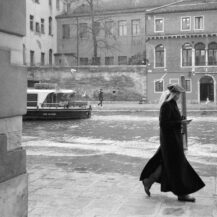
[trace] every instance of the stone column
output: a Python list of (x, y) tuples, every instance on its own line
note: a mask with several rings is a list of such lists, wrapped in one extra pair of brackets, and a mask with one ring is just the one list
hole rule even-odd
[(21, 145), (22, 129), (22, 114), (24, 114), (26, 109), (26, 70), (19, 66), (13, 66), (10, 60), (11, 56), (11, 52), (0, 48), (0, 76), (1, 80), (0, 91), (0, 217), (24, 217), (28, 215), (27, 210), (28, 212), (28, 183), (26, 169), (26, 154)]
[(6, 1), (1, 1), (0, 38), (0, 217), (24, 217), (28, 216), (28, 179), (26, 171), (26, 151), (21, 147), (22, 129), (22, 116), (26, 111), (26, 97), (27, 75), (26, 70), (23, 66), (23, 55), (22, 49), (23, 47), (22, 40), (26, 32), (26, 0), (8, 0)]

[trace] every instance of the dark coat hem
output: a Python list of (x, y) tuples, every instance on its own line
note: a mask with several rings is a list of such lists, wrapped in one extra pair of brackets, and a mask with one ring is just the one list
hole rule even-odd
[(167, 192), (171, 191), (176, 195), (184, 195), (193, 193), (205, 186), (205, 185), (198, 175), (191, 166), (187, 160), (184, 153), (182, 138), (181, 129), (181, 115), (177, 106), (176, 101), (172, 100), (163, 103), (160, 110), (160, 115), (159, 119), (160, 125), (160, 146), (157, 151), (154, 155), (148, 162), (142, 171), (140, 177), (140, 181), (144, 180), (144, 179), (149, 177), (157, 168), (160, 164), (162, 167), (162, 171), (159, 180), (157, 180), (161, 185), (161, 192)]

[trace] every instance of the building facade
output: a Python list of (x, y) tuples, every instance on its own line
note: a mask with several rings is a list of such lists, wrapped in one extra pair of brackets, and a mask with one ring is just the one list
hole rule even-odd
[(185, 76), (185, 84), (187, 101), (194, 103), (208, 102), (212, 102), (216, 103), (217, 97), (217, 88), (216, 84), (217, 78), (217, 2), (212, 0), (206, 1), (185, 1), (168, 6), (150, 10), (146, 12), (146, 34), (147, 70), (147, 80), (148, 98), (149, 102), (157, 102), (160, 96), (169, 83), (180, 83), (181, 76)]
[(21, 145), (22, 137), (22, 116), (26, 111), (26, 88), (27, 80), (26, 82), (27, 75), (26, 70), (23, 66), (22, 55), (22, 40), (26, 32), (25, 26), (26, 14), (26, 4), (25, 0), (0, 0), (1, 11), (0, 28), (0, 78), (1, 82), (0, 89), (0, 164), (0, 216), (8, 217), (12, 217), (28, 216), (28, 177), (26, 171), (26, 154)]
[(42, 66), (53, 65), (54, 61), (54, 53), (56, 53), (56, 36), (57, 28), (55, 16), (64, 13), (66, 10), (66, 4), (64, 0), (26, 0), (26, 35), (23, 40), (23, 64), (29, 66)]
[[(159, 5), (160, 4), (173, 2), (168, 0), (164, 0), (160, 2), (155, 0), (151, 1), (145, 0), (122, 0), (118, 1), (102, 1), (98, 4), (93, 4), (93, 11), (90, 6), (91, 5), (83, 4), (75, 10), (70, 13), (58, 16), (57, 17), (57, 52), (55, 56), (57, 66), (58, 65), (74, 66), (77, 65), (89, 65), (93, 64), (93, 57), (96, 58), (95, 64), (100, 65), (112, 65), (145, 64), (145, 17), (144, 11), (148, 8)], [(94, 56), (94, 46), (97, 46), (97, 56)], [(93, 40), (93, 34), (96, 34), (96, 41)]]

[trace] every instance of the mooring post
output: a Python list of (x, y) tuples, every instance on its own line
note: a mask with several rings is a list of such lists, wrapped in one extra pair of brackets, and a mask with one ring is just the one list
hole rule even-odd
[[(186, 92), (182, 93), (181, 98), (181, 106), (182, 116), (186, 119), (187, 119), (187, 115), (186, 100), (186, 93), (184, 93)], [(187, 124), (185, 123), (184, 122), (182, 131), (183, 145), (184, 149), (186, 150), (188, 149), (188, 145), (187, 130)], [(186, 91), (185, 78), (184, 76), (181, 76), (181, 85)]]

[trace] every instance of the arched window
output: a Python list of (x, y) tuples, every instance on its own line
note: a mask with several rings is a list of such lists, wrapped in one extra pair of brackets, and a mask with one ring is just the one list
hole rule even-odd
[(49, 17), (49, 35), (52, 35), (52, 17)]
[(204, 66), (205, 64), (205, 45), (202, 43), (197, 43), (195, 46), (195, 65), (198, 66)]
[(210, 76), (205, 76), (200, 79), (200, 101), (205, 101), (209, 100), (210, 101), (214, 101), (214, 81), (212, 77)]
[(164, 67), (164, 47), (163, 45), (159, 45), (155, 47), (155, 67)]
[(182, 47), (182, 66), (191, 66), (192, 64), (192, 48), (191, 44), (187, 43), (185, 43)]
[(49, 49), (49, 65), (52, 65), (52, 57), (53, 53), (52, 49)]
[(208, 64), (211, 65), (217, 65), (217, 43), (215, 42), (213, 42), (209, 44), (208, 47)]

